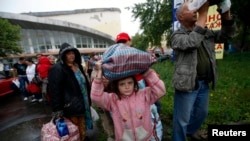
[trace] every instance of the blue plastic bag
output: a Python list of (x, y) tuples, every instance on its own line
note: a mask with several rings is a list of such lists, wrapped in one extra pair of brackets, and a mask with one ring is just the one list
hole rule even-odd
[(69, 135), (69, 131), (66, 123), (63, 118), (56, 120), (56, 126), (59, 136), (62, 137), (68, 135)]

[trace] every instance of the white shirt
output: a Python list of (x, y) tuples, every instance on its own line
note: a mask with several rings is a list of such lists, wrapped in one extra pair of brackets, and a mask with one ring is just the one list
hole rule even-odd
[(35, 72), (36, 66), (37, 65), (33, 64), (28, 66), (27, 66), (26, 70), (26, 74), (29, 81), (30, 82), (31, 82), (35, 75), (36, 70)]

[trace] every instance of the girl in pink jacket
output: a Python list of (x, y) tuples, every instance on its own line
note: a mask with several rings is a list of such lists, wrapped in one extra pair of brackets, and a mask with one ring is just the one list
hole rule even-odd
[(101, 60), (96, 63), (97, 73), (96, 77), (92, 83), (91, 94), (91, 100), (98, 106), (107, 110), (111, 112), (114, 125), (115, 135), (116, 141), (149, 141), (153, 133), (151, 122), (151, 117), (150, 106), (163, 96), (165, 95), (166, 89), (163, 81), (159, 79), (159, 78), (155, 71), (152, 69), (147, 70), (143, 75), (146, 82), (148, 84), (146, 88), (141, 90), (139, 89), (137, 81), (134, 76), (131, 76), (117, 80), (112, 81), (112, 93), (104, 92), (104, 86), (102, 80), (102, 72), (101, 65), (102, 63)]

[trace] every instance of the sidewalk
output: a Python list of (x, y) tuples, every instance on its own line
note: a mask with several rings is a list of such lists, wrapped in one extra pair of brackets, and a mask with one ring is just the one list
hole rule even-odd
[[(19, 96), (21, 95), (14, 95), (12, 96), (4, 98), (6, 99), (1, 99), (0, 104), (0, 140), (3, 141), (40, 141), (41, 135), (41, 131), (42, 125), (50, 121), (51, 119), (51, 111), (50, 106), (45, 104), (46, 103), (33, 102), (35, 103), (23, 101), (23, 99)], [(94, 122), (94, 129), (92, 130), (87, 131), (87, 134), (91, 141), (97, 141), (98, 136), (99, 132), (98, 126)]]

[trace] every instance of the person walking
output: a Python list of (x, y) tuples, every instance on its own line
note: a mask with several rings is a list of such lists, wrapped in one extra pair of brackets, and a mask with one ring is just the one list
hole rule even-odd
[(130, 76), (122, 78), (116, 80), (112, 80), (112, 92), (110, 93), (104, 91), (104, 85), (102, 79), (103, 76), (101, 66), (103, 61), (99, 60), (96, 64), (97, 75), (92, 84), (91, 95), (91, 99), (93, 103), (102, 108), (111, 112), (114, 125), (116, 141), (121, 140), (131, 141), (135, 140), (146, 141), (150, 140), (153, 134), (153, 129), (151, 123), (151, 117), (150, 106), (156, 101), (166, 94), (166, 90), (165, 86), (162, 80), (160, 80), (158, 76), (153, 69), (148, 69), (143, 75), (144, 79), (148, 85), (145, 89), (139, 89), (139, 87), (136, 79), (134, 76)]
[(87, 73), (90, 80), (91, 80), (91, 75), (95, 65), (96, 60), (95, 59), (95, 55), (96, 54), (92, 53), (89, 55), (89, 59), (86, 64), (88, 65), (86, 65), (87, 67)]
[[(120, 32), (122, 33), (117, 34), (116, 38), (115, 42), (116, 40), (116, 44), (123, 44), (127, 46), (131, 47), (132, 43), (132, 41), (129, 35), (127, 34), (129, 33), (124, 32)], [(103, 54), (107, 53), (109, 51), (110, 47), (108, 48), (107, 48), (105, 52)]]
[(117, 45), (118, 43), (122, 43), (128, 46), (131, 46), (132, 44), (132, 42), (130, 36), (129, 37), (128, 33), (124, 32), (122, 32), (118, 34), (117, 33), (116, 40)]
[(48, 56), (51, 66), (52, 65), (54, 65), (56, 61), (55, 58), (55, 56), (51, 55)]
[(90, 95), (90, 84), (81, 64), (82, 59), (79, 51), (77, 48), (73, 47), (67, 43), (63, 43), (60, 48), (59, 55), (59, 60), (50, 68), (48, 76), (48, 81), (49, 93), (51, 97), (51, 100), (50, 104), (52, 108), (52, 115), (55, 120), (59, 119), (63, 117), (70, 119), (75, 125), (77, 125), (80, 133), (81, 141), (86, 140), (86, 130), (93, 128), (93, 125), (90, 108), (91, 104)]
[(20, 57), (18, 62), (13, 65), (14, 74), (14, 78), (15, 77), (19, 80), (20, 84), (19, 90), (20, 88), (20, 93), (22, 94), (24, 102), (25, 101), (29, 100), (28, 99), (28, 95), (26, 87), (26, 84), (30, 83), (28, 81), (28, 79), (26, 74), (26, 70), (27, 66), (25, 62), (26, 59), (24, 57)]
[(26, 67), (26, 72), (29, 83), (27, 87), (27, 90), (29, 94), (28, 95), (32, 97), (32, 98), (31, 102), (35, 102), (37, 101), (42, 102), (42, 96), (40, 90), (40, 86), (38, 86), (38, 85), (34, 83), (34, 79), (36, 72), (36, 65), (33, 61), (32, 58), (27, 58), (26, 61), (27, 69)]
[(207, 2), (197, 10), (188, 10), (188, 2), (186, 2), (177, 9), (176, 15), (181, 25), (180, 29), (173, 32), (170, 39), (171, 43), (171, 47), (174, 51), (175, 55), (175, 67), (173, 77), (173, 85), (175, 89), (174, 101), (173, 128), (172, 141), (186, 141), (186, 136), (189, 136), (191, 140), (204, 140), (197, 132), (206, 118), (208, 113), (209, 97), (210, 83), (213, 90), (217, 79), (215, 49), (215, 43), (222, 43), (224, 41), (233, 37), (235, 29), (235, 23), (230, 13), (230, 10), (222, 14), (221, 13), (222, 26), (221, 30), (211, 30), (206, 27), (206, 22), (209, 5), (209, 2)]
[(43, 99), (46, 102), (44, 103), (49, 103), (49, 98), (47, 90), (48, 80), (48, 75), (49, 69), (50, 69), (52, 65), (48, 57), (46, 56), (41, 56), (39, 59), (36, 69), (37, 73), (37, 75), (41, 78), (42, 82), (41, 87), (41, 91)]

